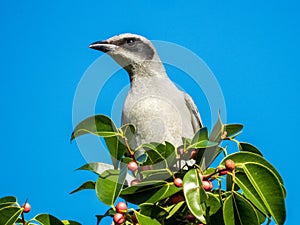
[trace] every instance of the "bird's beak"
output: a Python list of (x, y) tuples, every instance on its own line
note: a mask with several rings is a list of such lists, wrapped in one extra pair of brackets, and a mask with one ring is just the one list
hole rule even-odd
[(90, 48), (104, 52), (113, 51), (116, 47), (116, 45), (112, 44), (108, 43), (110, 42), (104, 41), (98, 41), (96, 42), (95, 42), (89, 45), (89, 49)]

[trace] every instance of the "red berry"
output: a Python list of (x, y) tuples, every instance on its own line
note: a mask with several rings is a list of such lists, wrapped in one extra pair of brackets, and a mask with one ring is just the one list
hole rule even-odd
[(227, 170), (227, 169), (220, 167), (218, 167), (218, 171), (219, 175), (226, 175), (228, 171)]
[(131, 186), (136, 185), (140, 183), (140, 180), (136, 179), (135, 179), (131, 181)]
[(25, 213), (26, 213), (30, 212), (31, 208), (30, 204), (27, 202), (22, 205), (23, 211)]
[(128, 163), (128, 169), (133, 172), (135, 172), (138, 168), (138, 164), (134, 161), (132, 161)]
[(196, 217), (194, 215), (190, 214), (186, 216), (186, 220), (189, 220), (187, 221), (192, 222), (196, 220)]
[(182, 187), (183, 185), (183, 180), (180, 178), (175, 178), (174, 181), (175, 186), (178, 187)]
[(203, 189), (206, 191), (211, 191), (213, 187), (212, 183), (213, 182), (204, 180), (203, 182), (202, 180)]
[(116, 212), (119, 213), (123, 213), (127, 212), (128, 206), (127, 208), (127, 204), (123, 202), (119, 202), (116, 206)]
[(116, 213), (114, 216), (114, 218), (113, 218), (115, 223), (117, 224), (121, 224), (125, 222), (125, 216), (124, 215), (120, 213)]
[(233, 160), (229, 159), (227, 161), (226, 159), (225, 165), (226, 169), (230, 171), (234, 170), (235, 168), (235, 164)]
[(197, 159), (197, 154), (198, 154), (197, 150), (193, 150), (192, 152), (191, 150), (191, 158), (195, 160)]
[(184, 197), (182, 195), (178, 194), (177, 195), (173, 195), (171, 198), (173, 204), (176, 204), (182, 201), (184, 201)]

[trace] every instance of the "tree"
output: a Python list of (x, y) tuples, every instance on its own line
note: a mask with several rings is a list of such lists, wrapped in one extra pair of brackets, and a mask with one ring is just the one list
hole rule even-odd
[[(162, 143), (147, 143), (140, 146), (136, 149), (131, 149), (129, 145), (136, 128), (130, 123), (117, 128), (112, 120), (104, 115), (95, 115), (84, 120), (77, 125), (72, 134), (71, 140), (83, 135), (90, 134), (96, 135), (104, 138), (112, 159), (112, 165), (99, 162), (88, 163), (77, 170), (87, 170), (97, 174), (99, 178), (95, 181), (87, 181), (70, 193), (73, 193), (88, 189), (94, 189), (99, 200), (111, 208), (102, 215), (97, 215), (97, 225), (107, 216), (112, 217), (113, 224), (142, 225), (201, 224), (248, 225), (270, 223), (272, 219), (277, 224), (284, 224), (286, 215), (285, 204), (285, 198), (286, 194), (282, 178), (275, 168), (265, 159), (259, 149), (249, 143), (237, 141), (237, 138), (243, 128), (242, 124), (223, 124), (220, 118), (209, 135), (206, 127), (201, 128), (192, 139), (183, 138), (183, 145), (177, 148), (168, 142)], [(14, 197), (0, 198), (0, 224), (26, 223), (23, 216), (24, 208), (18, 206)], [(80, 224), (73, 221), (61, 221), (50, 215), (42, 214), (28, 221), (29, 224)], [(146, 152), (144, 159), (137, 161), (134, 157), (134, 152), (142, 147)], [(123, 198), (126, 203), (133, 203), (138, 207), (128, 209), (124, 202), (115, 206), (117, 198)], [(223, 154), (223, 158), (216, 168), (212, 167), (219, 159), (219, 154)], [(234, 143), (235, 152), (232, 152), (232, 145), (227, 145), (231, 142)]]

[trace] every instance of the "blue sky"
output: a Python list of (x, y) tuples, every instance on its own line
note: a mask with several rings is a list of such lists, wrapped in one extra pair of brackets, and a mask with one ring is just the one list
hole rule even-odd
[[(300, 48), (299, 43), (299, 4), (297, 0), (279, 1), (204, 1), (177, 2), (171, 1), (72, 1), (41, 1), (33, 0), (28, 2), (16, 1), (0, 1), (1, 40), (0, 71), (0, 122), (1, 126), (0, 145), (0, 196), (15, 195), (22, 202), (28, 197), (33, 209), (29, 216), (42, 212), (48, 212), (62, 219), (73, 219), (86, 224), (95, 224), (95, 214), (103, 213), (107, 207), (98, 202), (92, 190), (71, 195), (67, 194), (84, 181), (97, 178), (86, 172), (72, 172), (86, 162), (75, 144), (70, 144), (69, 139), (72, 129), (72, 105), (77, 85), (86, 70), (102, 53), (87, 48), (91, 42), (107, 38), (120, 33), (129, 32), (141, 34), (151, 39), (173, 42), (189, 49), (202, 58), (213, 72), (221, 87), (225, 98), (227, 110), (227, 121), (242, 123), (246, 126), (240, 139), (254, 144), (261, 149), (267, 159), (277, 168), (284, 178), (287, 189), (287, 224), (296, 224), (298, 220), (297, 212), (300, 206), (298, 192), (299, 182), (296, 176), (298, 167), (299, 150), (297, 144), (299, 137), (299, 52)], [(97, 102), (96, 113), (111, 113), (113, 93), (127, 85), (129, 80), (125, 73), (121, 71), (113, 79), (115, 86), (102, 91), (100, 96), (107, 96), (106, 101)], [(174, 69), (170, 77), (192, 95), (201, 111), (204, 122), (210, 127), (210, 112), (200, 93), (189, 80), (180, 78)]]

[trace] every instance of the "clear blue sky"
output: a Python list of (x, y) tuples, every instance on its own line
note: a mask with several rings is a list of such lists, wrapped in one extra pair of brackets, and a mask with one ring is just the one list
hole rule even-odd
[[(75, 144), (70, 144), (69, 139), (72, 129), (72, 104), (77, 85), (88, 66), (102, 54), (86, 47), (92, 42), (125, 32), (131, 32), (144, 35), (150, 39), (170, 41), (189, 48), (203, 59), (214, 73), (220, 84), (226, 101), (228, 122), (237, 122), (246, 125), (240, 140), (251, 142), (261, 149), (267, 159), (277, 168), (284, 178), (287, 189), (287, 224), (298, 224), (299, 196), (297, 189), (299, 185), (298, 172), (299, 150), (297, 146), (299, 138), (299, 74), (300, 6), (298, 1), (237, 1), (193, 1), (178, 3), (171, 1), (80, 1), (76, 0), (57, 1), (0, 1), (1, 40), (0, 71), (0, 122), (1, 126), (0, 143), (0, 196), (15, 195), (21, 202), (28, 198), (33, 208), (31, 215), (42, 212), (48, 212), (62, 219), (74, 219), (86, 225), (95, 224), (95, 214), (103, 213), (107, 207), (99, 203), (93, 191), (87, 191), (71, 195), (67, 194), (84, 181), (97, 178), (87, 172), (72, 172), (86, 162)], [(111, 110), (110, 97), (106, 102), (102, 102), (95, 112), (108, 114)], [(189, 83), (181, 84), (193, 96), (200, 109), (201, 101), (197, 98), (199, 90), (192, 88), (188, 89)], [(210, 121), (208, 110), (204, 107), (202, 116), (205, 123)], [(120, 87), (130, 82), (126, 76), (120, 76)], [(109, 96), (115, 91), (119, 91), (117, 86), (101, 94)]]

